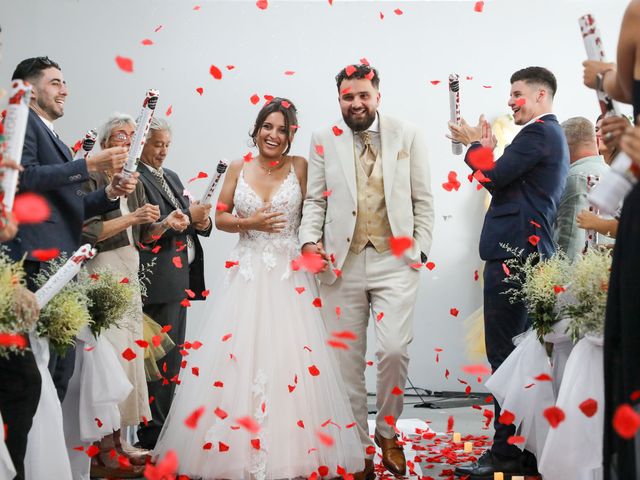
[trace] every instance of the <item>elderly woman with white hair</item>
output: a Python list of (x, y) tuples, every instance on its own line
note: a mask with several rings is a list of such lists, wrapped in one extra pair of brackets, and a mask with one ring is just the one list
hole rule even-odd
[[(120, 208), (104, 215), (86, 219), (83, 230), (83, 243), (92, 243), (99, 252), (86, 268), (94, 272), (106, 267), (124, 278), (137, 279), (140, 262), (138, 248), (145, 248), (143, 244), (159, 237), (168, 230), (181, 231), (187, 227), (188, 222), (185, 216), (176, 211), (159, 221), (160, 213), (158, 206), (148, 203), (142, 183), (138, 183), (133, 194), (120, 198)], [(143, 317), (141, 297), (134, 295), (133, 306), (120, 321), (117, 327), (111, 327), (102, 333), (112, 345), (133, 387), (131, 394), (119, 406), (122, 427), (136, 426), (142, 421), (150, 420), (151, 414), (142, 352), (131, 360), (125, 359), (122, 354), (126, 349), (139, 350), (135, 341), (143, 339)], [(91, 476), (126, 478), (137, 478), (145, 468), (146, 452), (136, 449), (126, 442), (119, 430), (101, 439), (100, 453), (93, 458)], [(125, 114), (113, 114), (100, 130), (99, 137), (101, 149), (119, 146), (130, 147), (136, 126), (132, 117)], [(93, 173), (85, 187), (89, 190), (95, 190), (109, 183), (112, 172)], [(128, 458), (131, 466), (124, 466), (109, 454), (112, 449)]]

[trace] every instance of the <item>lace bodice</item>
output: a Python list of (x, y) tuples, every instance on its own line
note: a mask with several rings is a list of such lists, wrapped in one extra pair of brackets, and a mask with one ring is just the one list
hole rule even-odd
[[(286, 223), (282, 231), (273, 233), (251, 230), (240, 233), (240, 239), (232, 254), (232, 259), (238, 260), (240, 272), (248, 281), (253, 277), (251, 263), (253, 254), (262, 256), (262, 259), (268, 270), (276, 266), (276, 253), (284, 254), (289, 262), (299, 254), (298, 232), (301, 218), (302, 192), (296, 175), (292, 166), (290, 171), (276, 191), (270, 201), (271, 205), (270, 211), (276, 211), (281, 212)], [(234, 195), (234, 202), (236, 214), (240, 217), (245, 218), (251, 216), (259, 209), (263, 207), (265, 203), (244, 179), (244, 171), (240, 172)]]

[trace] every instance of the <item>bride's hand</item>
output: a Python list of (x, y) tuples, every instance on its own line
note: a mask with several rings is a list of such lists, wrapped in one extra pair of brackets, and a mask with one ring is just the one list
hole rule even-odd
[(247, 230), (254, 230), (272, 233), (278, 233), (283, 229), (286, 223), (281, 212), (267, 212), (270, 208), (272, 204), (268, 203), (258, 210), (251, 216), (247, 218), (245, 225)]

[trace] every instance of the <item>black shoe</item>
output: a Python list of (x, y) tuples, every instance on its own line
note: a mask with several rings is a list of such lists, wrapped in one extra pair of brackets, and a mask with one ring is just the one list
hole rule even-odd
[(504, 473), (505, 480), (510, 479), (512, 475), (518, 475), (525, 476), (530, 475), (535, 476), (539, 474), (535, 465), (535, 456), (532, 463), (532, 454), (525, 451), (521, 456), (513, 458), (497, 456), (488, 448), (475, 463), (456, 467), (455, 471), (455, 475), (459, 477), (465, 477), (466, 480), (493, 480), (495, 471)]

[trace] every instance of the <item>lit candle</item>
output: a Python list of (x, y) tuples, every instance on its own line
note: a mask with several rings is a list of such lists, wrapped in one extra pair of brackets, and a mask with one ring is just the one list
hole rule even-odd
[(494, 472), (494, 476), (493, 479), (496, 480), (504, 480), (504, 476), (502, 472)]
[(460, 443), (461, 441), (461, 434), (458, 432), (454, 432), (453, 437), (453, 442), (456, 443)]
[(512, 480), (525, 480), (525, 477), (523, 476), (511, 476)]
[(464, 442), (464, 452), (467, 453), (471, 453), (472, 451), (473, 446), (472, 442)]

